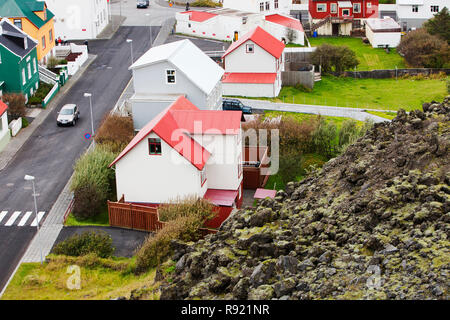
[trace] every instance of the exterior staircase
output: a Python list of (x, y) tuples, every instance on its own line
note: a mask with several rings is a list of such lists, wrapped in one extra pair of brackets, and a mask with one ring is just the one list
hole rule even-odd
[(315, 72), (314, 75), (314, 82), (321, 81), (321, 73), (319, 72)]
[(327, 17), (321, 20), (316, 23), (313, 23), (311, 26), (311, 31), (313, 31), (319, 28), (327, 23), (331, 21), (331, 16), (327, 16)]
[(57, 83), (59, 83), (59, 75), (56, 74), (44, 67), (39, 65), (38, 67), (40, 79), (41, 80), (46, 83), (49, 84), (54, 85)]

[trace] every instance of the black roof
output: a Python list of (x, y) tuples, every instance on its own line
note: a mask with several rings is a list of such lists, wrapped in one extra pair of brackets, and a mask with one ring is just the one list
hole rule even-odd
[[(0, 21), (0, 25), (2, 28), (2, 32), (0, 35), (0, 44), (4, 45), (4, 46), (17, 55), (23, 58), (37, 46), (36, 42), (33, 41), (30, 37), (23, 33), (19, 31), (12, 25), (8, 22), (4, 21)], [(26, 40), (28, 45), (25, 50), (25, 42)]]

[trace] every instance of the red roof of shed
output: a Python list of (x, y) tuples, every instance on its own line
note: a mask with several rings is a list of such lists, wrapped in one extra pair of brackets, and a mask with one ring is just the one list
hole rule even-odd
[(253, 41), (255, 43), (273, 56), (277, 59), (280, 57), (285, 47), (285, 44), (274, 37), (269, 33), (260, 27), (258, 25), (256, 28), (242, 36), (239, 40), (231, 44), (230, 46), (223, 56), (224, 57), (231, 53), (237, 48), (249, 40)]
[(4, 112), (8, 109), (8, 107), (1, 99), (0, 102), (0, 116), (2, 116)]
[(204, 198), (208, 200), (215, 205), (222, 206), (232, 206), (238, 194), (238, 190), (229, 190), (211, 189), (207, 189), (206, 194), (205, 192)]
[(267, 15), (265, 18), (267, 21), (285, 26), (286, 27), (300, 31), (304, 32), (301, 22), (297, 19), (292, 18), (277, 14), (273, 14), (271, 15)]
[(217, 16), (217, 14), (201, 11), (184, 11), (186, 12), (182, 12), (182, 14), (189, 14), (190, 18), (190, 20), (198, 22), (202, 22), (210, 19), (216, 16)]
[(272, 84), (275, 82), (277, 74), (275, 73), (225, 73), (222, 80), (222, 83), (245, 83), (266, 84)]
[(153, 119), (143, 128), (139, 132), (127, 146), (110, 165), (111, 167), (116, 163), (147, 136), (153, 132), (194, 165), (198, 170), (202, 170), (211, 154), (188, 134), (195, 133), (207, 133), (211, 134), (210, 129), (217, 129), (217, 134), (238, 134), (240, 127), (241, 111), (222, 111), (200, 110), (182, 95), (177, 100)]
[(259, 188), (255, 191), (254, 198), (259, 199), (264, 199), (268, 197), (273, 199), (274, 198), (276, 194), (276, 190), (267, 189)]

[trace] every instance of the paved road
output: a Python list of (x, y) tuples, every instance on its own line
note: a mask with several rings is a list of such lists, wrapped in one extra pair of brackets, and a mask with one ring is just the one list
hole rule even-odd
[(346, 117), (361, 121), (365, 121), (366, 119), (370, 119), (375, 122), (379, 122), (390, 121), (389, 119), (384, 118), (367, 113), (362, 111), (362, 109), (352, 108), (333, 107), (329, 106), (311, 105), (294, 104), (282, 103), (275, 103), (268, 101), (264, 100), (244, 99), (239, 99), (246, 105), (248, 105), (256, 109), (280, 111), (289, 112), (308, 113), (313, 114), (319, 114), (325, 116), (331, 116)]
[[(61, 105), (68, 103), (75, 103), (80, 106), (81, 118), (75, 127), (58, 128), (55, 121), (59, 107), (54, 109), (45, 121), (40, 125), (7, 167), (0, 172), (0, 217), (4, 215), (0, 222), (0, 292), (20, 259), (36, 231), (36, 227), (32, 226), (34, 216), (26, 213), (34, 210), (31, 188), (23, 179), (25, 174), (36, 176), (37, 202), (38, 210), (47, 214), (73, 172), (73, 165), (76, 160), (89, 145), (90, 141), (83, 136), (91, 131), (89, 105), (88, 99), (83, 97), (83, 92), (91, 92), (93, 96), (93, 103), (95, 127), (97, 127), (103, 117), (115, 104), (123, 90), (131, 78), (131, 71), (127, 70), (131, 62), (130, 45), (126, 43), (126, 39), (133, 39), (133, 53), (136, 60), (149, 48), (149, 37), (142, 37), (143, 32), (149, 35), (149, 27), (121, 27), (111, 40), (89, 41), (90, 53), (97, 55), (97, 59), (88, 68), (80, 81), (74, 84), (61, 101)], [(152, 27), (153, 34), (155, 38), (160, 27)]]

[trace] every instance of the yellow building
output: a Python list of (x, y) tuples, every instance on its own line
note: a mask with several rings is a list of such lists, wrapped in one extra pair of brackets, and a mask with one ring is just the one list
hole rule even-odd
[(37, 51), (37, 56), (40, 63), (45, 64), (47, 63), (48, 58), (54, 54), (55, 41), (54, 20), (54, 14), (48, 9), (46, 4), (44, 1), (32, 0), (1, 0), (0, 7), (0, 18), (5, 17), (9, 19), (13, 23), (38, 42)]

